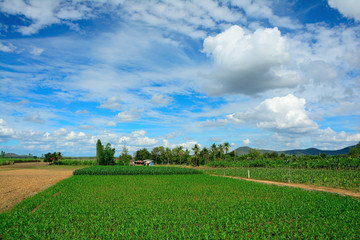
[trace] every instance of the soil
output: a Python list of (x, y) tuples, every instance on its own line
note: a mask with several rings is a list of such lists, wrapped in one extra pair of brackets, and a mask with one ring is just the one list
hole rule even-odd
[(55, 184), (61, 180), (65, 179), (73, 175), (74, 168), (61, 168), (45, 167), (49, 163), (37, 162), (30, 163), (16, 163), (12, 165), (0, 166), (0, 213), (5, 212), (9, 210), (24, 199), (34, 195)]
[(300, 188), (302, 189), (316, 191), (321, 191), (326, 192), (343, 195), (345, 196), (349, 196), (357, 199), (360, 200), (360, 192), (355, 192), (348, 190), (335, 188), (325, 187), (310, 185), (294, 183), (290, 183), (278, 182), (266, 180), (261, 180), (244, 178), (231, 176), (213, 175), (215, 176), (219, 176), (248, 181), (262, 183), (267, 184), (271, 184), (279, 186), (292, 187)]

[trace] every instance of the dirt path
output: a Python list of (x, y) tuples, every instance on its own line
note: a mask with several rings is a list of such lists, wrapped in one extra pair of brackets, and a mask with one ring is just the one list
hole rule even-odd
[[(17, 163), (13, 165), (3, 166), (0, 167), (0, 213), (7, 211), (26, 198), (34, 195), (55, 184), (61, 180), (65, 179), (73, 175), (73, 169), (69, 168), (52, 168), (52, 166), (46, 167), (47, 163)], [(37, 169), (35, 167), (43, 167)]]
[(280, 186), (293, 187), (305, 189), (307, 190), (320, 191), (338, 194), (353, 197), (359, 200), (360, 200), (360, 192), (355, 192), (347, 190), (335, 188), (325, 187), (310, 185), (294, 183), (288, 183), (271, 181), (267, 180), (263, 180), (251, 179), (239, 177), (230, 176), (216, 175), (211, 175), (214, 176), (226, 177), (230, 178), (243, 180), (247, 181), (256, 182), (267, 184), (271, 184)]

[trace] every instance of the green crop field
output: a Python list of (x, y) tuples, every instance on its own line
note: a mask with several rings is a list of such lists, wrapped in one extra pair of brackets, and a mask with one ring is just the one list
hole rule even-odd
[[(347, 189), (355, 191), (360, 191), (360, 171), (356, 170), (342, 170), (320, 169), (299, 169), (277, 168), (249, 168), (250, 172), (250, 178), (257, 179), (278, 181), (281, 182), (287, 182), (309, 184), (313, 185), (330, 187)], [(220, 169), (218, 168), (216, 169), (205, 169), (206, 173), (216, 175), (221, 175), (234, 176), (246, 178), (248, 177), (248, 168), (224, 168)]]
[(309, 191), (293, 188), (278, 187), (202, 174), (192, 174), (190, 175), (77, 175), (65, 180), (37, 195), (22, 202), (11, 211), (0, 216), (0, 239), (158, 239), (270, 239), (357, 239), (360, 235), (360, 202), (352, 198), (320, 192)]
[(74, 175), (163, 175), (186, 174), (202, 174), (202, 171), (194, 169), (185, 168), (171, 167), (160, 167), (138, 166), (94, 166), (86, 168), (77, 170), (74, 173)]

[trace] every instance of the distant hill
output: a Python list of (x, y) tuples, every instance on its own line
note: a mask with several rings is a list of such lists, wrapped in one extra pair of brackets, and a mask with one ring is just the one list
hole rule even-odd
[[(355, 146), (350, 146), (345, 148), (337, 150), (322, 150), (315, 148), (302, 149), (298, 149), (282, 151), (277, 151), (262, 149), (256, 149), (263, 153), (270, 152), (276, 152), (279, 154), (283, 153), (287, 155), (318, 155), (324, 153), (328, 155), (340, 155), (347, 154), (349, 153), (349, 149)], [(236, 155), (242, 155), (247, 154), (249, 153), (251, 148), (246, 146), (244, 147), (240, 147), (235, 150), (236, 151)]]

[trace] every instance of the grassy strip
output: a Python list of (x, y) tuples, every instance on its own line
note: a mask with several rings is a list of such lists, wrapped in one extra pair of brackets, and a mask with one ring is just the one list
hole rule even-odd
[(164, 175), (185, 174), (202, 174), (202, 171), (194, 169), (183, 168), (171, 167), (160, 167), (140, 166), (94, 166), (92, 167), (76, 170), (73, 175)]
[(293, 188), (285, 188), (204, 175), (132, 176), (84, 176), (74, 176), (27, 200), (8, 213), (0, 215), (0, 238), (9, 239), (270, 239), (357, 239), (360, 234), (360, 202), (351, 198), (319, 192), (314, 192)]
[(62, 159), (55, 162), (52, 164), (57, 165), (87, 165), (91, 165), (89, 166), (95, 165), (97, 164), (96, 160), (92, 159)]
[(11, 165), (15, 163), (30, 162), (39, 162), (43, 161), (41, 159), (27, 158), (0, 158), (0, 166), (3, 165)]
[[(277, 168), (250, 168), (250, 178), (255, 179), (267, 180), (271, 180), (281, 182), (287, 182), (308, 184), (312, 185), (330, 187), (347, 189), (355, 191), (360, 191), (360, 171), (354, 170), (342, 170), (320, 169), (299, 169)], [(248, 168), (224, 168), (222, 169), (209, 169), (205, 170), (207, 174), (221, 175), (234, 176), (246, 178), (248, 177)]]

